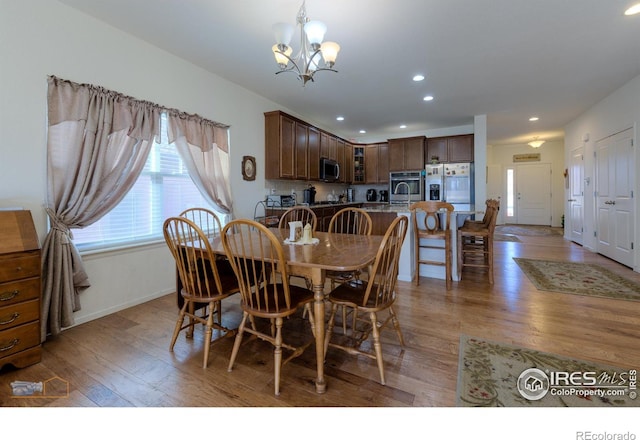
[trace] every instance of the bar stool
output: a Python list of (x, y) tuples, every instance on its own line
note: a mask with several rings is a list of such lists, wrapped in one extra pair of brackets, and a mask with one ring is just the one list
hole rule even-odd
[(488, 277), (490, 285), (494, 283), (493, 269), (493, 247), (494, 233), (500, 204), (498, 200), (490, 199), (486, 201), (486, 210), (482, 222), (468, 220), (457, 230), (457, 259), (459, 279), (462, 279), (462, 272), (464, 267), (469, 267), (486, 268), (488, 272)]
[[(445, 266), (445, 271), (446, 289), (450, 291), (452, 280), (452, 232), (450, 228), (451, 220), (451, 214), (454, 210), (454, 206), (446, 202), (426, 201), (422, 201), (411, 204), (410, 208), (413, 226), (415, 246), (414, 253), (416, 271), (414, 277), (415, 284), (419, 285), (419, 264), (439, 266)], [(427, 258), (420, 258), (420, 249), (432, 249), (445, 251), (443, 259)], [(418, 216), (424, 213), (424, 217), (423, 221), (418, 221)], [(435, 240), (443, 240), (441, 245), (432, 243)], [(426, 243), (420, 240), (429, 240)], [(441, 220), (444, 216), (444, 222)]]

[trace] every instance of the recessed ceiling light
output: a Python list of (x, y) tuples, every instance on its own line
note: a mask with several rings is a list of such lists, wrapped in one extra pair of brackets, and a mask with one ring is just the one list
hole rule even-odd
[(343, 121), (345, 118), (343, 116), (339, 116), (335, 119), (338, 121)]
[(529, 121), (535, 122), (533, 121), (538, 121), (539, 119), (539, 117), (533, 116), (535, 117), (531, 117), (530, 116)]
[(429, 95), (426, 96), (422, 99), (425, 101), (431, 101), (435, 98), (433, 96)]
[(360, 130), (359, 133), (364, 134), (367, 132), (364, 130)]
[(399, 128), (403, 129), (407, 127), (405, 124), (401, 124)]
[(421, 81), (425, 79), (424, 75), (418, 74), (413, 77), (413, 81), (417, 82)]
[(628, 16), (631, 15), (635, 15), (639, 13), (640, 13), (640, 3), (638, 3), (628, 8), (623, 14)]

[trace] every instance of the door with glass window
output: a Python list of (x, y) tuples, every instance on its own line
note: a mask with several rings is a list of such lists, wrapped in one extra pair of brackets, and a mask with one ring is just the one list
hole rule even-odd
[(515, 217), (515, 224), (532, 225), (551, 225), (551, 168), (550, 164), (522, 164), (515, 166), (514, 170), (515, 178)]

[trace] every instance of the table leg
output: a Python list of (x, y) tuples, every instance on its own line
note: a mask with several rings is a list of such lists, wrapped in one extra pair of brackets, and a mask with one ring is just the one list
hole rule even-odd
[(314, 295), (315, 340), (316, 344), (317, 379), (316, 380), (316, 391), (323, 394), (326, 390), (326, 385), (324, 377), (324, 349), (325, 327), (324, 277), (321, 269), (314, 269), (312, 273), (312, 279)]

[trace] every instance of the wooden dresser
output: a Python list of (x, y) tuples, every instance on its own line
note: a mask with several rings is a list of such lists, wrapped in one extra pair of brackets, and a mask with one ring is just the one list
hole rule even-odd
[(0, 211), (0, 368), (8, 364), (21, 368), (40, 362), (41, 358), (40, 323), (41, 273), (41, 253), (38, 239), (30, 211), (24, 210)]

